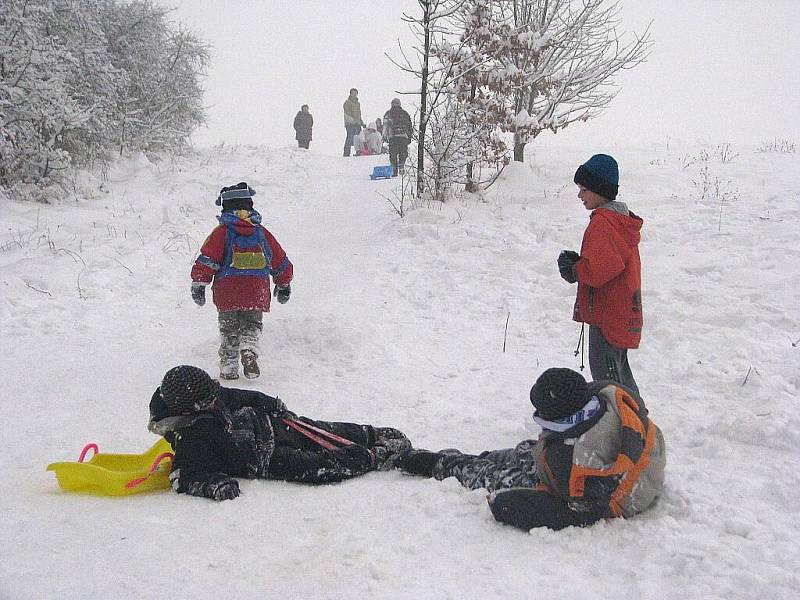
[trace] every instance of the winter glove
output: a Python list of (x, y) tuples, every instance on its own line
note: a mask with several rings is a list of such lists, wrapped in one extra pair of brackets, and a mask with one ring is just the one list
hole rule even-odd
[(575, 276), (574, 267), (577, 262), (580, 258), (579, 254), (573, 251), (567, 250), (563, 250), (560, 254), (557, 260), (560, 276), (569, 283), (574, 283), (577, 281), (577, 277)]
[(276, 285), (274, 291), (274, 295), (277, 299), (280, 304), (284, 304), (288, 302), (291, 294), (291, 289), (290, 284), (285, 284), (283, 285)]
[(206, 300), (205, 295), (205, 285), (194, 281), (191, 285), (191, 295), (194, 302), (199, 306), (203, 306)]
[(399, 468), (405, 472), (426, 477), (432, 477), (434, 468), (439, 459), (442, 458), (442, 454), (425, 450), (416, 450), (412, 449), (401, 453), (398, 463)]
[(210, 478), (207, 489), (210, 498), (216, 501), (221, 501), (233, 499), (239, 496), (240, 492), (238, 481), (222, 474), (216, 474)]
[(334, 451), (333, 454), (337, 461), (352, 472), (364, 472), (372, 466), (374, 459), (374, 455), (366, 448), (357, 444), (350, 444)]

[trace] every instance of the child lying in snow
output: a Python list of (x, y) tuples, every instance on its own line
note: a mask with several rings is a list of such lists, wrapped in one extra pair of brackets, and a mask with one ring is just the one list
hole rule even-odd
[(315, 421), (288, 411), (281, 400), (256, 391), (222, 387), (203, 370), (193, 366), (181, 365), (168, 371), (151, 399), (149, 429), (169, 441), (175, 453), (170, 479), (175, 492), (210, 498), (218, 501), (236, 498), (240, 492), (237, 477), (286, 480), (310, 483), (330, 483), (357, 476), (373, 470), (392, 469), (401, 451), (411, 449), (411, 443), (402, 432), (392, 428), (380, 428), (352, 423)]
[(662, 491), (665, 460), (665, 444), (660, 430), (648, 417), (648, 411), (636, 392), (610, 381), (587, 383), (581, 374), (569, 369), (547, 369), (537, 380), (530, 392), (530, 399), (535, 408), (534, 419), (543, 429), (538, 440), (525, 440), (513, 448), (483, 452), (476, 456), (453, 450), (440, 451), (406, 450), (401, 457), (398, 465), (407, 472), (443, 480), (452, 476), (469, 489), (485, 488), (490, 491), (489, 504), (495, 519), (525, 529), (542, 526), (557, 530), (569, 526), (586, 526), (605, 518), (622, 516), (629, 517), (648, 508)]

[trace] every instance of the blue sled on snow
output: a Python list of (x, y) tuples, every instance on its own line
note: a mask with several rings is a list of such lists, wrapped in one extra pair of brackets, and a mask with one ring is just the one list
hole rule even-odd
[(379, 179), (392, 178), (392, 165), (380, 165), (374, 167), (372, 172), (370, 175), (370, 179), (374, 180)]

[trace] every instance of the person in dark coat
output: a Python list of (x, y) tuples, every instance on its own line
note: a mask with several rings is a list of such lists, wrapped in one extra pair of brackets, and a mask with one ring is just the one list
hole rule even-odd
[(410, 115), (401, 107), (401, 102), (397, 97), (391, 100), (391, 108), (385, 113), (383, 121), (383, 134), (384, 140), (388, 141), (388, 147), (390, 162), (392, 166), (393, 177), (403, 173), (405, 162), (408, 156), (408, 146), (411, 140), (413, 127)]
[(664, 441), (661, 431), (649, 418), (644, 402), (634, 390), (608, 380), (588, 384), (581, 374), (569, 369), (558, 368), (545, 370), (530, 390), (530, 399), (535, 408), (534, 420), (543, 428), (538, 440), (525, 440), (513, 448), (489, 451), (476, 455), (464, 454), (457, 450), (430, 451), (409, 449), (400, 457), (399, 465), (404, 471), (442, 480), (452, 476), (469, 489), (485, 488), (490, 492), (489, 503), (492, 513), (498, 521), (524, 529), (546, 527), (556, 530), (571, 526), (587, 526), (605, 518), (630, 517), (650, 507), (662, 491), (666, 458)]
[(236, 477), (285, 480), (316, 484), (331, 483), (358, 476), (370, 471), (392, 469), (401, 451), (411, 448), (411, 444), (403, 433), (393, 428), (381, 428), (353, 423), (317, 421), (290, 412), (281, 400), (256, 391), (222, 387), (203, 370), (195, 366), (182, 365), (169, 369), (151, 398), (148, 430), (164, 437), (173, 447), (174, 457), (170, 479), (173, 491), (220, 501), (236, 498), (241, 493)]
[(296, 139), (298, 143), (298, 147), (308, 149), (310, 142), (312, 139), (313, 117), (310, 113), (308, 105), (302, 105), (301, 109), (294, 118), (294, 128), (296, 132)]

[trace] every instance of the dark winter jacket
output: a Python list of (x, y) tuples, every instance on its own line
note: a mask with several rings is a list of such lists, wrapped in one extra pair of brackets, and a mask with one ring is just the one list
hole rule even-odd
[(346, 438), (365, 448), (375, 443), (377, 435), (372, 426), (349, 423), (328, 423), (299, 417), (287, 410), (282, 401), (256, 391), (221, 387), (216, 401), (210, 410), (187, 416), (171, 416), (157, 388), (150, 402), (150, 430), (165, 437), (173, 447), (175, 455), (170, 479), (175, 492), (211, 498), (214, 486), (234, 477), (276, 479), (314, 483), (329, 483), (360, 475), (375, 468), (373, 458), (366, 450), (362, 453), (363, 460), (354, 462), (352, 453), (342, 454), (341, 450), (329, 451), (287, 425), (284, 419), (297, 419)]
[(410, 115), (405, 110), (398, 106), (393, 106), (385, 113), (383, 123), (383, 135), (385, 140), (390, 140), (393, 138), (403, 138), (410, 141), (413, 130), (413, 127)]
[(296, 132), (296, 140), (302, 142), (307, 142), (312, 140), (313, 117), (310, 113), (300, 110), (297, 114), (294, 120), (294, 128)]
[(575, 266), (578, 287), (573, 316), (574, 320), (598, 326), (609, 343), (618, 348), (637, 348), (640, 342), (643, 323), (641, 296), (641, 270), (638, 246), (643, 221), (620, 203), (615, 201), (614, 205), (624, 207), (621, 211), (600, 207), (591, 212), (590, 222), (584, 234), (579, 259)]
[(599, 401), (599, 410), (590, 418), (562, 432), (544, 430), (533, 448), (539, 485), (534, 489), (512, 489), (495, 492), (490, 498), (490, 505), (497, 520), (527, 529), (543, 525), (557, 530), (568, 525), (586, 525), (601, 519), (620, 516), (629, 517), (647, 509), (662, 492), (666, 459), (665, 444), (661, 431), (648, 417), (648, 411), (637, 394), (616, 383), (607, 381), (590, 383), (590, 394)]
[[(293, 266), (283, 249), (272, 234), (261, 225), (261, 215), (255, 210), (225, 211), (217, 218), (220, 222), (205, 241), (191, 271), (192, 281), (207, 284), (213, 281), (213, 301), (219, 311), (251, 310), (270, 311), (270, 275), (276, 285), (287, 285), (293, 278)], [(234, 244), (235, 236), (244, 236), (239, 242)], [(247, 248), (244, 242), (254, 242)]]

